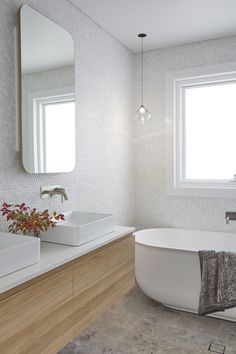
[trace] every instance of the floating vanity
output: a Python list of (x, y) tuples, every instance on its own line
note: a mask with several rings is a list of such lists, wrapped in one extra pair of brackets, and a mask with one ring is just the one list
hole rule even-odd
[(132, 234), (135, 229), (128, 227), (115, 227), (115, 231), (78, 247), (74, 247), (43, 242), (41, 244), (41, 258), (40, 263), (28, 267), (4, 277), (0, 278), (0, 354), (13, 354), (17, 353), (32, 354), (44, 353), (52, 354), (56, 353), (73, 338), (75, 337), (121, 296), (128, 292), (135, 285), (134, 274), (134, 242)]

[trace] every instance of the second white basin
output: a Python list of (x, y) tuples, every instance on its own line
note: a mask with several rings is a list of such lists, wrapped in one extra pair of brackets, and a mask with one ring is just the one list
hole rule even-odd
[(91, 213), (87, 212), (74, 211), (65, 213), (65, 221), (58, 222), (55, 228), (49, 228), (46, 232), (42, 234), (41, 241), (63, 244), (74, 246), (78, 246), (103, 236), (114, 231), (115, 227), (115, 220), (114, 216), (110, 214)]
[(13, 235), (9, 233), (5, 232), (0, 232), (0, 277), (2, 277), (16, 271), (39, 262), (40, 262), (40, 239), (35, 237), (20, 235)]

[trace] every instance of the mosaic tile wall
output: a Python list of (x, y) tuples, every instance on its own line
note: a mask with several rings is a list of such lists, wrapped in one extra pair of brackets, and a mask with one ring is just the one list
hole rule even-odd
[[(136, 222), (139, 227), (171, 227), (205, 229), (213, 230), (236, 231), (236, 223), (232, 222), (228, 225), (225, 225), (224, 214), (226, 210), (231, 211), (236, 211), (236, 203), (235, 199), (184, 197), (174, 197), (166, 195), (166, 190), (165, 169), (166, 165), (165, 154), (165, 73), (168, 71), (207, 65), (236, 61), (236, 36), (224, 38), (147, 52), (144, 57), (145, 76), (144, 99), (147, 107), (152, 114), (152, 118), (144, 128), (138, 128), (135, 141), (136, 163), (135, 161), (136, 170), (135, 174), (136, 178), (136, 215)], [(137, 76), (137, 81), (139, 78), (139, 55), (136, 56)], [(136, 87), (140, 87), (138, 81)]]
[[(236, 60), (236, 36), (147, 52), (145, 56), (145, 101), (152, 114), (152, 119), (146, 127), (137, 129), (136, 134), (133, 113), (138, 105), (139, 69), (139, 55), (135, 56), (78, 9), (74, 4), (76, 0), (3, 0), (1, 4), (0, 19), (0, 137), (0, 202), (4, 200), (14, 203), (24, 201), (39, 208), (47, 208), (65, 211), (72, 209), (110, 212), (116, 215), (118, 224), (134, 224), (135, 220), (138, 227), (168, 226), (231, 231), (236, 231), (236, 224), (225, 225), (223, 213), (227, 210), (236, 210), (236, 203), (233, 199), (174, 197), (166, 196), (165, 187), (165, 135), (164, 118), (165, 96), (165, 71), (226, 62)], [(16, 117), (18, 117), (16, 97), (17, 85), (17, 74), (16, 29), (20, 6), (27, 3), (71, 32), (75, 42), (76, 62), (76, 88), (77, 98), (76, 113), (77, 161), (75, 170), (69, 174), (30, 175), (25, 172), (20, 163), (20, 156), (16, 149)], [(41, 200), (39, 196), (40, 185), (60, 184), (65, 187), (70, 200), (62, 205), (59, 198), (51, 200)]]
[[(2, 0), (1, 4), (0, 19), (0, 155), (0, 202), (7, 201), (14, 203), (24, 201), (30, 205), (40, 208), (47, 208), (65, 211), (70, 209), (114, 213), (118, 224), (132, 225), (134, 221), (133, 150), (133, 141), (132, 134), (134, 130), (133, 122), (134, 100), (133, 96), (134, 88), (134, 55), (125, 48), (85, 15), (68, 0), (34, 0), (30, 1), (18, 0)], [(76, 109), (76, 152), (77, 158), (76, 167), (73, 173), (44, 175), (30, 175), (23, 170), (20, 161), (20, 155), (16, 150), (16, 116), (18, 120), (16, 95), (17, 89), (17, 75), (16, 27), (19, 17), (19, 7), (26, 3), (68, 30), (73, 36), (75, 43), (75, 55), (76, 63), (75, 67), (77, 100)], [(62, 205), (59, 198), (42, 200), (39, 195), (40, 185), (61, 184), (66, 190), (69, 200)]]

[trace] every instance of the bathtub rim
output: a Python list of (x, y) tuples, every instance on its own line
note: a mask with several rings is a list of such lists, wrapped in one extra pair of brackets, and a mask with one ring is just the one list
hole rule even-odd
[(147, 247), (155, 249), (155, 248), (159, 250), (168, 251), (174, 251), (185, 252), (189, 253), (198, 254), (199, 251), (195, 250), (187, 249), (185, 247), (185, 249), (169, 247), (165, 247), (156, 245), (157, 246), (145, 244), (140, 242), (136, 242), (135, 240), (135, 244), (137, 244), (139, 246), (143, 247)]
[[(137, 234), (141, 234), (149, 231), (164, 230), (180, 230), (198, 232), (203, 232), (209, 233), (220, 234), (235, 235), (235, 240), (236, 238), (236, 234), (235, 232), (215, 231), (199, 229), (192, 229), (168, 227), (157, 227), (155, 228), (151, 228), (139, 230), (135, 231), (133, 234), (135, 240), (135, 244), (137, 244), (148, 247), (157, 248), (163, 250), (169, 250), (186, 252), (199, 253), (200, 250), (211, 250), (215, 251), (214, 247), (210, 248), (199, 248), (199, 249), (187, 247), (185, 248), (169, 246), (165, 246), (151, 243), (150, 241), (149, 243), (139, 240), (138, 242), (137, 237), (138, 236), (142, 236)], [(232, 251), (230, 252), (234, 252), (236, 251)]]

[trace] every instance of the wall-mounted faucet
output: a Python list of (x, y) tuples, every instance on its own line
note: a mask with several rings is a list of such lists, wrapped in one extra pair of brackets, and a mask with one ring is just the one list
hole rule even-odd
[(60, 186), (42, 186), (40, 192), (41, 198), (44, 198), (49, 196), (52, 197), (58, 195), (62, 196), (61, 197), (61, 201), (63, 204), (63, 200), (68, 200), (67, 193), (66, 195), (65, 189)]
[(236, 212), (228, 212), (228, 210), (225, 214), (226, 225), (227, 223), (228, 225), (230, 220), (234, 220), (235, 222), (236, 218)]

